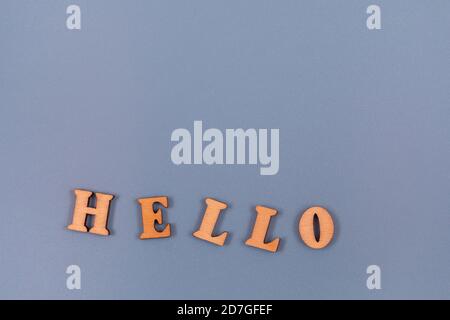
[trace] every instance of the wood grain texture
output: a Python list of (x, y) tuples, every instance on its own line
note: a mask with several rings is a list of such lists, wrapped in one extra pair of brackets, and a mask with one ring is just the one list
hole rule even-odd
[(228, 207), (226, 203), (218, 201), (214, 199), (210, 198), (206, 198), (205, 201), (207, 205), (201, 224), (198, 230), (192, 234), (193, 236), (206, 241), (210, 242), (219, 246), (223, 246), (227, 237), (228, 232), (223, 232), (219, 235), (213, 236), (214, 229), (222, 209), (223, 210)]
[(278, 215), (277, 214), (277, 210), (270, 208), (262, 206), (256, 206), (256, 210), (257, 214), (256, 219), (252, 233), (249, 239), (245, 243), (246, 245), (258, 248), (272, 252), (276, 252), (281, 238), (277, 238), (269, 242), (265, 242), (265, 240), (270, 223), (271, 217)]
[(140, 236), (140, 239), (166, 238), (171, 236), (171, 225), (167, 224), (162, 231), (158, 231), (155, 224), (163, 225), (163, 219), (161, 207), (154, 211), (155, 205), (160, 205), (164, 207), (164, 208), (168, 208), (168, 197), (164, 196), (160, 196), (158, 197), (141, 198), (137, 200), (141, 206), (143, 229), (143, 231)]
[[(311, 207), (304, 212), (300, 219), (299, 224), (299, 231), (301, 238), (308, 247), (315, 249), (321, 249), (326, 247), (330, 243), (333, 238), (334, 234), (334, 223), (332, 218), (328, 211), (324, 208), (320, 207)], [(314, 217), (317, 216), (319, 222), (320, 234), (318, 241), (315, 236), (314, 227)]]
[(96, 207), (89, 207), (89, 200), (93, 194), (93, 192), (79, 189), (75, 189), (74, 191), (76, 199), (73, 214), (73, 221), (67, 228), (70, 230), (82, 232), (88, 232), (86, 224), (87, 215), (94, 215), (94, 225), (89, 231), (91, 233), (106, 236), (110, 234), (107, 225), (110, 203), (114, 196), (109, 194), (99, 193), (95, 193), (96, 201)]

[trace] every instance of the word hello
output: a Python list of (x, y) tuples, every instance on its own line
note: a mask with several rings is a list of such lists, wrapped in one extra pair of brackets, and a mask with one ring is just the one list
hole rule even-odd
[[(279, 129), (270, 129), (270, 143), (268, 129), (226, 129), (224, 134), (219, 129), (213, 128), (208, 129), (203, 132), (203, 125), (202, 121), (194, 121), (193, 130), (193, 134), (187, 129), (180, 128), (173, 131), (171, 137), (172, 142), (179, 142), (172, 148), (171, 157), (172, 162), (177, 165), (186, 164), (205, 164), (210, 165), (217, 164), (221, 165), (224, 164), (231, 165), (236, 164), (243, 165), (247, 164), (252, 165), (260, 164), (260, 175), (274, 175), (278, 173), (279, 169)], [(206, 143), (205, 147), (202, 143)], [(248, 153), (248, 160), (246, 156)]]
[[(73, 213), (73, 221), (67, 228), (74, 231), (87, 232), (105, 236), (110, 235), (107, 226), (109, 210), (113, 195), (101, 193), (95, 193), (96, 207), (89, 206), (90, 199), (94, 196), (94, 192), (83, 190), (75, 189), (75, 205)], [(300, 237), (307, 246), (314, 249), (321, 249), (326, 247), (332, 240), (334, 233), (334, 224), (333, 219), (327, 210), (321, 207), (311, 207), (301, 214), (298, 228)], [(137, 200), (141, 207), (143, 231), (140, 235), (140, 239), (166, 238), (171, 236), (171, 224), (163, 224), (163, 208), (168, 208), (169, 204), (167, 195), (155, 197), (141, 198)], [(224, 245), (228, 235), (226, 231), (219, 234), (214, 233), (215, 227), (220, 214), (229, 206), (225, 203), (211, 198), (205, 198), (206, 207), (202, 221), (197, 231), (193, 232), (194, 237), (220, 246)], [(272, 252), (277, 252), (281, 239), (277, 238), (266, 242), (266, 235), (272, 218), (277, 215), (277, 210), (263, 206), (256, 206), (256, 217), (251, 236), (245, 241), (246, 245)], [(93, 227), (88, 230), (87, 224), (87, 215), (93, 215)]]

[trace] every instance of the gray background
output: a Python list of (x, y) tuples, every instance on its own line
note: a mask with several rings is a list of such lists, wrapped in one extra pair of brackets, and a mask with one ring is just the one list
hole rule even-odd
[[(194, 298), (449, 298), (450, 278), (450, 144), (450, 80), (449, 1), (164, 1), (2, 1), (0, 5), (0, 260), (0, 298)], [(192, 128), (193, 120), (202, 120), (207, 128), (281, 128), (280, 171), (277, 176), (260, 176), (256, 166), (174, 166), (170, 159), (170, 133), (177, 128)], [(103, 237), (64, 230), (72, 218), (74, 187), (116, 194), (110, 220), (111, 237)], [(300, 212), (313, 205), (327, 206), (335, 218), (337, 232), (332, 246), (320, 251), (309, 250), (298, 238), (297, 225)], [(141, 230), (140, 210), (135, 198), (154, 195), (168, 195), (171, 203), (165, 220), (173, 224), (174, 234), (170, 239), (141, 241), (137, 238)], [(221, 248), (191, 237), (201, 218), (204, 196), (215, 197), (231, 204), (219, 228), (231, 232), (228, 244)], [(279, 209), (270, 235), (282, 237), (281, 250), (275, 255), (243, 245), (251, 230), (257, 203)], [(73, 2), (82, 7), (82, 31), (67, 31), (65, 8)], [(366, 7), (374, 2), (382, 7), (382, 31), (369, 31), (366, 27)], [(366, 287), (366, 266), (377, 263), (382, 269), (382, 291), (369, 291)], [(77, 263), (82, 269), (82, 291), (66, 290), (66, 266)]]

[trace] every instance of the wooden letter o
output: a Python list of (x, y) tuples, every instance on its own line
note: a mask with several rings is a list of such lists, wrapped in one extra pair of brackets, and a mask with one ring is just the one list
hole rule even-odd
[[(300, 219), (299, 224), (299, 229), (300, 237), (308, 247), (315, 249), (321, 249), (327, 246), (331, 241), (333, 237), (334, 233), (334, 225), (332, 217), (326, 209), (321, 207), (311, 207), (305, 211)], [(319, 227), (320, 233), (319, 240), (316, 240), (314, 229), (314, 217), (317, 216), (319, 223)]]

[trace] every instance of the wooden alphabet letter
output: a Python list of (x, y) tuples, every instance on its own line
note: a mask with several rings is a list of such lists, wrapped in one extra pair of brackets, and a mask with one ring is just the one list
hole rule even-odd
[(106, 227), (107, 223), (110, 203), (114, 196), (112, 195), (100, 193), (95, 193), (96, 201), (96, 207), (89, 207), (89, 200), (93, 193), (94, 192), (76, 189), (74, 191), (76, 198), (75, 208), (74, 208), (72, 225), (71, 223), (67, 228), (70, 230), (82, 232), (87, 232), (86, 219), (88, 214), (94, 216), (94, 226), (88, 231), (91, 233), (108, 236), (109, 232)]
[[(313, 207), (306, 210), (303, 214), (299, 222), (299, 232), (302, 239), (307, 246), (314, 249), (321, 249), (327, 246), (331, 241), (333, 237), (334, 233), (334, 225), (332, 217), (326, 209), (321, 207)], [(317, 217), (319, 224), (319, 229), (320, 231), (318, 239), (316, 239), (314, 228), (314, 218)]]
[(219, 246), (223, 246), (227, 237), (228, 232), (224, 232), (217, 236), (212, 236), (214, 229), (215, 225), (219, 217), (220, 211), (227, 208), (227, 204), (207, 197), (205, 201), (207, 206), (202, 222), (198, 231), (194, 232), (193, 236), (198, 238), (215, 244)]
[(276, 252), (279, 244), (280, 238), (276, 238), (270, 242), (265, 242), (266, 233), (269, 227), (271, 217), (277, 215), (277, 210), (262, 206), (256, 206), (257, 215), (253, 230), (251, 235), (249, 239), (245, 243), (246, 245), (258, 248), (272, 252)]
[(144, 239), (161, 238), (170, 237), (171, 231), (170, 224), (167, 224), (163, 231), (159, 231), (155, 229), (155, 223), (163, 224), (162, 211), (160, 207), (155, 213), (154, 208), (154, 204), (161, 204), (164, 208), (168, 208), (168, 199), (165, 195), (161, 197), (154, 197), (137, 199), (140, 204), (142, 211), (143, 231), (140, 236), (140, 239)]

